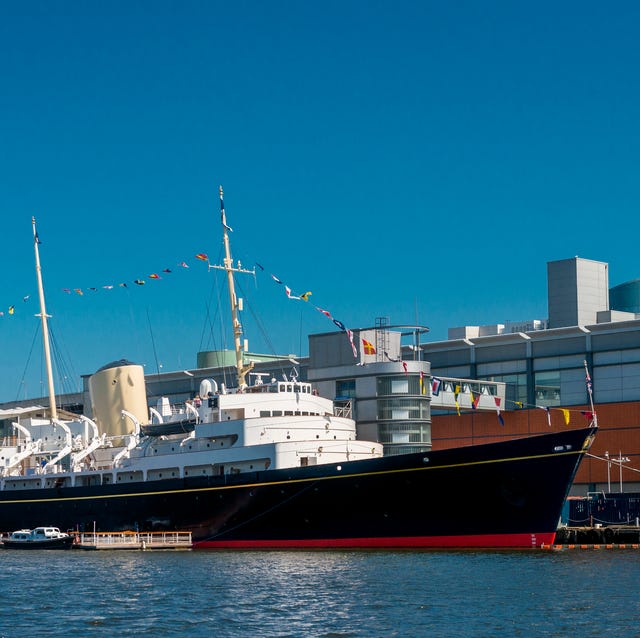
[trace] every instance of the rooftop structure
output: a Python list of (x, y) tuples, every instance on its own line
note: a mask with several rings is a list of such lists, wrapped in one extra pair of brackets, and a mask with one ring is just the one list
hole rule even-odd
[(556, 328), (597, 323), (597, 312), (609, 310), (608, 269), (607, 263), (574, 257), (574, 258), (548, 262), (547, 266), (548, 280), (548, 298), (549, 328)]
[(609, 294), (609, 303), (611, 310), (636, 314), (640, 313), (640, 279), (634, 279), (634, 280), (620, 284), (610, 289)]

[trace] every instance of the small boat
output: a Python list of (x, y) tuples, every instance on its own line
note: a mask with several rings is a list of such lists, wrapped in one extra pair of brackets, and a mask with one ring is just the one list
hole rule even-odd
[(7, 549), (66, 549), (71, 548), (74, 538), (69, 534), (62, 532), (56, 527), (37, 527), (33, 529), (23, 529), (15, 531), (2, 540), (3, 547)]

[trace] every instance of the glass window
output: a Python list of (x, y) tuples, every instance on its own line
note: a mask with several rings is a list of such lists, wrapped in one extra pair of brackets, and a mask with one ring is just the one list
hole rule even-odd
[(408, 394), (409, 390), (409, 384), (407, 378), (396, 378), (391, 380), (391, 392), (394, 394)]
[(431, 429), (429, 424), (411, 423), (413, 424), (381, 424), (379, 427), (379, 441), (385, 444), (395, 443), (396, 444), (404, 443), (415, 444), (431, 444)]
[(493, 375), (485, 377), (481, 377), (488, 381), (503, 382), (506, 384), (506, 395), (507, 409), (512, 409), (514, 402), (521, 402), (524, 406), (527, 402), (527, 393), (526, 374), (523, 373), (517, 374)]
[(419, 375), (402, 375), (404, 376), (384, 377), (378, 377), (377, 382), (377, 390), (378, 396), (397, 394), (408, 394), (421, 395), (420, 383), (420, 379)]
[(378, 419), (383, 420), (430, 419), (429, 400), (415, 397), (417, 398), (397, 399), (380, 399), (378, 402)]
[(336, 399), (342, 399), (355, 398), (356, 394), (356, 388), (355, 379), (343, 379), (336, 381)]
[(535, 372), (535, 401), (537, 406), (557, 406), (561, 404), (560, 385), (560, 371)]

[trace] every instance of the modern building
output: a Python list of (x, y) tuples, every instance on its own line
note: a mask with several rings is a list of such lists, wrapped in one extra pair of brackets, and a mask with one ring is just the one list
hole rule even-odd
[(356, 423), (359, 438), (381, 442), (387, 455), (427, 451), (432, 449), (432, 410), (467, 410), (496, 412), (496, 397), (500, 404), (504, 404), (506, 384), (496, 381), (479, 382), (469, 378), (441, 378), (436, 392), (432, 391), (430, 364), (424, 357), (424, 350), (419, 338), (429, 330), (421, 326), (390, 326), (386, 318), (378, 318), (375, 327), (354, 331), (355, 352), (344, 331), (309, 336), (308, 380), (312, 382), (322, 396), (332, 397), (339, 405), (349, 405)]
[(427, 361), (415, 360), (402, 361), (401, 332), (381, 327), (377, 329), (354, 331), (356, 350), (352, 350), (349, 338), (342, 332), (313, 335), (309, 337), (309, 362), (308, 377), (322, 396), (333, 397), (339, 405), (351, 404), (352, 414), (357, 423), (358, 437), (368, 440), (376, 440), (384, 444), (386, 455), (431, 450), (430, 394), (421, 391), (420, 380), (428, 384), (429, 366)]
[[(464, 377), (488, 381), (502, 381), (508, 385), (503, 427), (487, 413), (467, 412), (460, 416), (434, 412), (432, 419), (432, 440), (434, 448), (473, 444), (523, 434), (547, 431), (551, 428), (568, 427), (585, 419), (592, 410), (586, 377), (588, 372), (600, 429), (590, 455), (582, 465), (574, 485), (574, 494), (623, 488), (627, 491), (640, 491), (640, 321), (636, 312), (639, 305), (640, 279), (608, 290), (608, 264), (576, 257), (548, 263), (548, 329), (525, 330), (515, 333), (473, 334), (473, 330), (456, 339), (423, 345), (424, 358), (430, 362), (432, 375)], [(623, 464), (615, 462), (615, 458), (630, 459)]]

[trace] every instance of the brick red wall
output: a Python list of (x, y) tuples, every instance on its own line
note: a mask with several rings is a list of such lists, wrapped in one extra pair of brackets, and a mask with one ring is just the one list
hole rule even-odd
[[(494, 412), (469, 412), (458, 415), (432, 415), (432, 444), (434, 450), (492, 442), (564, 429), (581, 427), (588, 424), (588, 420), (579, 411), (591, 409), (586, 406), (570, 406), (570, 424), (566, 425), (561, 410), (551, 408), (551, 429), (548, 424), (546, 410), (535, 409), (501, 412), (506, 425), (501, 426)], [(619, 452), (630, 459), (628, 466), (640, 471), (640, 401), (598, 405), (597, 410), (599, 429), (590, 453), (603, 457), (606, 450), (613, 457), (617, 457)], [(586, 457), (578, 470), (575, 483), (607, 483), (607, 463)], [(623, 482), (640, 482), (640, 472), (623, 469)], [(617, 465), (611, 464), (612, 491), (616, 491), (619, 478), (619, 469)]]

